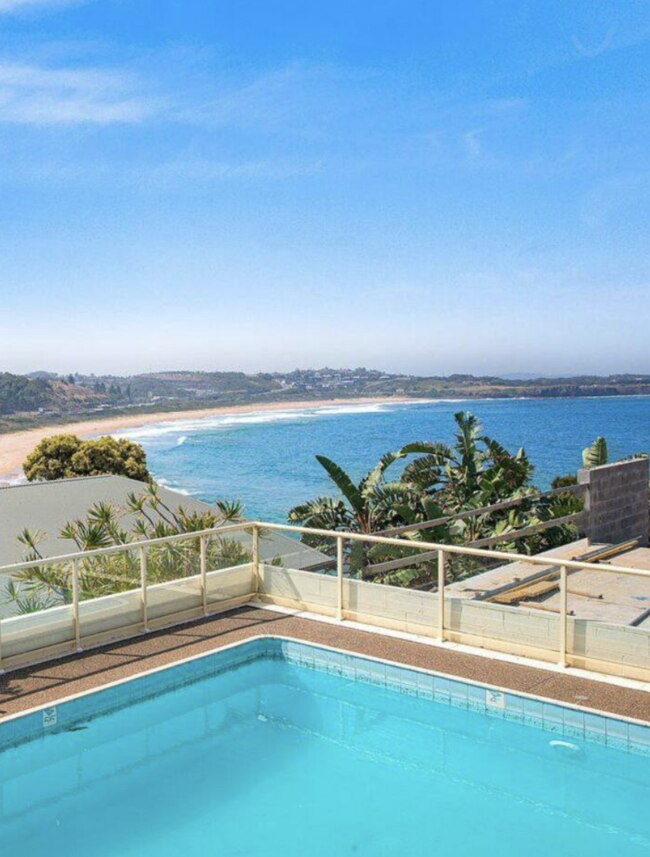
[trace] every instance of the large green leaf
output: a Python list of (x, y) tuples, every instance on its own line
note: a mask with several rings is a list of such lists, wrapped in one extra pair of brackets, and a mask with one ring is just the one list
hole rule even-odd
[(400, 451), (386, 453), (383, 455), (377, 465), (366, 475), (362, 481), (363, 490), (375, 488), (381, 481), (386, 470), (392, 463), (404, 457), (404, 454)]
[(417, 441), (405, 445), (399, 451), (400, 456), (414, 454), (432, 456), (440, 459), (441, 463), (452, 458), (452, 451), (446, 444), (437, 442)]
[(338, 465), (330, 459), (321, 455), (316, 455), (317, 460), (325, 470), (347, 500), (356, 513), (360, 515), (364, 513), (365, 507), (364, 500), (362, 494), (345, 471)]

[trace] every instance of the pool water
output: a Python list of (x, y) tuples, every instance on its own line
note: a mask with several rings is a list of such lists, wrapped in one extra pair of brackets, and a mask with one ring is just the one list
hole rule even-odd
[[(23, 857), (118, 857), (194, 857), (199, 855), (281, 857), (296, 855), (489, 855), (646, 857), (650, 852), (650, 757), (444, 704), (271, 657), (260, 657), (191, 683), (173, 687), (174, 670), (166, 671), (171, 688), (97, 716), (5, 748), (0, 754), (0, 808), (2, 853)], [(125, 703), (138, 697), (128, 682), (121, 691)]]

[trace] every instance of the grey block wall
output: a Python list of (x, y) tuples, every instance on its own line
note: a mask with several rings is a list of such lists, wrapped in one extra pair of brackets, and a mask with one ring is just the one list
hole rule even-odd
[(649, 459), (634, 459), (578, 471), (578, 483), (588, 485), (588, 490), (585, 494), (585, 509), (587, 513), (586, 533), (591, 543), (616, 543), (639, 537), (647, 544), (649, 531), (649, 506), (650, 502), (649, 481)]

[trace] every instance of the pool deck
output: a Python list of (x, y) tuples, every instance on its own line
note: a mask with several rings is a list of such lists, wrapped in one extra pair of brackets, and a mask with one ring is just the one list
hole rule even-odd
[(650, 722), (650, 691), (613, 684), (490, 657), (422, 643), (358, 629), (345, 624), (328, 623), (266, 609), (245, 607), (233, 611), (129, 640), (115, 643), (75, 656), (10, 672), (0, 676), (0, 718), (54, 702), (137, 674), (261, 635), (285, 636), (465, 679), (600, 711), (604, 713)]

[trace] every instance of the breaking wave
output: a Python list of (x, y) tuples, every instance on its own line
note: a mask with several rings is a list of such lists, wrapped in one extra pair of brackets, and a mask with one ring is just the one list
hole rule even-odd
[(189, 433), (203, 432), (231, 428), (238, 426), (267, 424), (290, 421), (305, 421), (342, 415), (369, 414), (378, 414), (391, 411), (397, 408), (427, 403), (431, 400), (411, 400), (413, 401), (395, 403), (389, 402), (327, 406), (316, 406), (308, 408), (290, 408), (274, 410), (251, 411), (234, 414), (212, 415), (187, 420), (167, 421), (119, 431), (114, 436), (137, 440), (153, 440), (178, 433), (177, 445), (182, 445), (187, 441)]

